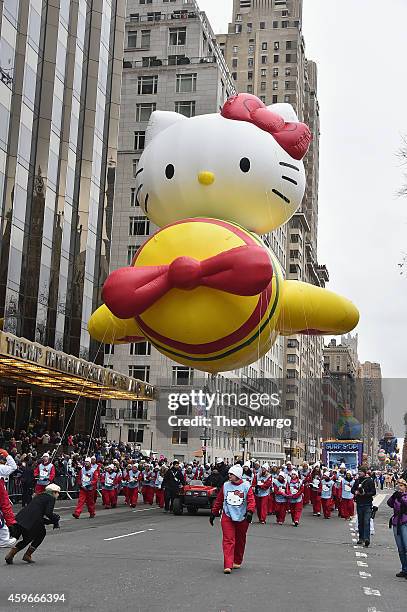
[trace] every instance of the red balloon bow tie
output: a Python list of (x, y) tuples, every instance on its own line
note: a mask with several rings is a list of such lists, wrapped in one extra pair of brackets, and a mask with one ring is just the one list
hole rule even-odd
[(280, 115), (269, 108), (258, 98), (251, 94), (239, 94), (228, 99), (225, 103), (221, 111), (221, 115), (225, 118), (235, 120), (244, 121), (252, 123), (261, 129), (271, 134), (281, 147), (294, 159), (300, 160), (305, 156), (312, 138), (311, 132), (306, 124), (297, 122), (286, 122)]
[(272, 279), (273, 271), (271, 260), (266, 250), (260, 246), (247, 245), (231, 249), (202, 261), (187, 257), (178, 257), (169, 265), (134, 267), (127, 267), (116, 270), (110, 274), (103, 287), (103, 299), (113, 314), (121, 319), (127, 319), (141, 314), (173, 288), (190, 290), (203, 286), (224, 291), (235, 295), (248, 296), (257, 295), (267, 288)]

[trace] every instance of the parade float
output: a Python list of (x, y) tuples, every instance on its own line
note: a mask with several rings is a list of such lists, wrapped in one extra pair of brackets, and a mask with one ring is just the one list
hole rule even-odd
[(268, 107), (252, 94), (239, 94), (226, 101), (220, 113), (189, 118), (174, 112), (156, 111), (152, 113), (146, 133), (146, 146), (139, 162), (136, 180), (136, 202), (151, 221), (161, 228), (139, 248), (131, 265), (112, 272), (103, 287), (103, 304), (89, 320), (89, 333), (100, 342), (115, 344), (147, 340), (163, 354), (181, 364), (212, 373), (240, 368), (260, 359), (271, 347), (279, 334), (343, 334), (353, 329), (360, 318), (356, 307), (348, 300), (320, 287), (297, 281), (286, 280), (277, 258), (266, 246), (260, 236), (278, 228), (289, 220), (301, 205), (306, 183), (303, 160), (311, 140), (310, 128), (300, 122), (290, 104), (278, 104)]
[(379, 442), (379, 450), (377, 454), (377, 458), (379, 462), (381, 469), (385, 469), (388, 467), (395, 467), (399, 462), (399, 455), (400, 450), (398, 446), (398, 441), (392, 432), (386, 432), (383, 437)]
[(323, 463), (331, 469), (338, 468), (344, 463), (347, 469), (355, 470), (364, 463), (363, 443), (360, 439), (362, 430), (362, 427), (358, 420), (354, 417), (350, 409), (345, 407), (338, 421), (335, 426), (335, 438), (323, 442), (322, 449), (322, 457)]

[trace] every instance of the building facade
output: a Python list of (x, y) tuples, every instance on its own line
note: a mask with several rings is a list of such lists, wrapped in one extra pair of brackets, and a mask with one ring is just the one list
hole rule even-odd
[[(100, 302), (100, 291), (109, 267), (113, 192), (116, 158), (124, 28), (125, 0), (0, 0), (0, 317), (2, 334), (27, 340), (24, 346), (37, 346), (42, 355), (46, 355), (46, 347), (87, 360), (102, 362), (103, 350), (91, 342), (87, 329), (87, 322), (93, 310)], [(5, 353), (0, 358), (2, 405), (13, 405), (25, 393), (33, 407), (34, 395), (45, 405), (44, 392), (57, 403), (52, 386), (38, 394), (33, 381), (23, 376), (10, 386), (8, 382), (9, 357), (28, 362), (36, 368), (38, 351), (21, 349), (17, 355)], [(69, 370), (60, 397), (72, 396), (78, 389), (70, 391)], [(56, 427), (54, 420), (46, 425)], [(59, 412), (55, 423), (60, 425)]]
[[(304, 162), (307, 180), (306, 189), (301, 207), (288, 224), (265, 238), (273, 244), (284, 265), (287, 279), (304, 281), (323, 287), (329, 279), (327, 268), (317, 263), (319, 148), (319, 106), (317, 96), (317, 65), (306, 58), (305, 43), (302, 33), (302, 0), (233, 0), (233, 16), (227, 34), (218, 38), (238, 90), (256, 94), (265, 104), (288, 103), (293, 106), (299, 119), (309, 125), (313, 138)], [(319, 337), (295, 335), (284, 339), (282, 349), (282, 376), (284, 380), (284, 400), (285, 414), (292, 419), (293, 426), (286, 436), (286, 453), (298, 462), (305, 460), (316, 460), (321, 453), (322, 412), (323, 339)]]
[[(135, 180), (138, 162), (145, 144), (145, 133), (151, 113), (155, 110), (175, 111), (190, 117), (201, 114), (218, 112), (227, 98), (236, 92), (235, 84), (205, 14), (201, 12), (195, 0), (158, 1), (141, 3), (137, 0), (128, 0), (126, 18), (117, 174), (112, 241), (112, 269), (130, 265), (139, 246), (157, 229), (143, 214), (137, 203)], [(268, 435), (250, 435), (239, 428), (223, 427), (189, 429), (160, 427), (160, 403), (148, 410), (142, 402), (112, 402), (107, 406), (103, 420), (109, 436), (114, 438), (120, 431), (123, 439), (138, 442), (142, 449), (162, 452), (171, 458), (187, 459), (204, 454), (209, 461), (221, 456), (232, 458), (244, 452), (267, 459), (282, 458), (279, 437), (271, 439)], [(199, 388), (212, 392), (232, 392), (242, 388), (258, 389), (259, 379), (282, 376), (282, 341), (278, 341), (270, 353), (256, 366), (222, 376), (210, 377), (191, 368), (181, 366), (163, 356), (147, 343), (124, 346), (106, 347), (106, 360), (117, 370), (129, 373), (158, 386), (163, 394)], [(215, 407), (215, 415), (235, 418), (247, 413), (246, 409), (231, 405)], [(280, 257), (285, 259), (285, 251), (280, 246)], [(278, 249), (275, 236), (271, 247)]]

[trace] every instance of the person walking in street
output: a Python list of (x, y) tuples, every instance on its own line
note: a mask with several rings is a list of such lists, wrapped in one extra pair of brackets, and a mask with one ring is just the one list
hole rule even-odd
[(56, 474), (54, 465), (51, 463), (49, 453), (44, 453), (41, 461), (38, 466), (34, 470), (34, 475), (36, 480), (35, 491), (36, 495), (44, 492), (47, 485), (53, 483)]
[(354, 515), (354, 495), (352, 492), (352, 488), (355, 483), (355, 481), (350, 470), (348, 470), (345, 475), (342, 479), (340, 483), (340, 497), (339, 516), (346, 520), (351, 520)]
[(163, 478), (162, 487), (164, 489), (165, 505), (165, 512), (172, 510), (173, 502), (184, 482), (184, 477), (180, 468), (179, 460), (174, 460), (170, 469), (167, 470)]
[(297, 471), (293, 470), (292, 469), (290, 481), (288, 485), (289, 494), (288, 503), (292, 521), (293, 525), (296, 527), (298, 526), (300, 521), (303, 508), (304, 484), (300, 479)]
[(221, 525), (223, 536), (222, 543), (224, 559), (224, 573), (229, 574), (235, 569), (239, 569), (242, 563), (245, 550), (247, 530), (252, 519), (256, 504), (252, 488), (248, 482), (242, 479), (243, 471), (241, 465), (235, 465), (229, 468), (228, 475), (229, 479), (221, 488), (213, 505), (209, 521), (212, 526), (214, 525), (214, 520), (222, 510)]
[(79, 519), (81, 513), (85, 504), (86, 504), (91, 519), (95, 517), (95, 496), (94, 494), (97, 486), (98, 478), (97, 470), (92, 469), (91, 460), (88, 456), (85, 460), (84, 465), (80, 470), (77, 476), (77, 483), (80, 487), (78, 500), (76, 508), (72, 515), (75, 519)]
[(351, 490), (355, 497), (357, 511), (359, 538), (357, 544), (364, 544), (367, 548), (370, 544), (370, 520), (372, 516), (373, 503), (373, 499), (376, 494), (376, 489), (373, 481), (371, 477), (367, 475), (367, 469), (362, 466), (359, 469), (358, 477), (354, 483)]
[(255, 500), (259, 523), (266, 524), (266, 522), (268, 511), (269, 495), (270, 489), (273, 485), (272, 477), (269, 471), (269, 463), (264, 463), (261, 468), (260, 473), (256, 473), (252, 484), (254, 488)]
[(29, 546), (23, 557), (23, 561), (33, 564), (32, 555), (38, 548), (46, 537), (46, 532), (45, 525), (52, 524), (55, 528), (59, 528), (59, 524), (60, 516), (54, 513), (54, 509), (55, 503), (59, 496), (60, 491), (60, 487), (54, 484), (51, 484), (46, 487), (45, 492), (39, 494), (25, 507), (16, 515), (16, 524), (12, 526), (12, 535), (18, 539), (22, 538), (9, 552), (4, 559), (8, 565), (13, 564), (13, 559), (18, 552)]
[(276, 520), (278, 525), (282, 525), (285, 521), (287, 509), (287, 506), (290, 494), (288, 489), (288, 485), (286, 479), (285, 473), (281, 471), (277, 479), (274, 479), (274, 485), (273, 485), (275, 501), (275, 506)]
[(323, 478), (321, 482), (322, 487), (321, 490), (321, 502), (323, 513), (324, 519), (330, 519), (334, 507), (333, 492), (334, 487), (335, 483), (328, 471), (323, 474)]
[(393, 509), (393, 514), (389, 526), (393, 526), (393, 532), (401, 563), (401, 571), (396, 574), (397, 577), (407, 578), (407, 481), (402, 478), (400, 478), (397, 483), (397, 489), (386, 503)]

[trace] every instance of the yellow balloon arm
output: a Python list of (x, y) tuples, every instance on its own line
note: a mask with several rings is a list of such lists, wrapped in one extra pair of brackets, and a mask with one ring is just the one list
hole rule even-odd
[(280, 315), (277, 324), (277, 328), (282, 335), (289, 335), (297, 333), (333, 334), (337, 335), (349, 332), (356, 326), (359, 320), (359, 312), (352, 302), (328, 290), (306, 283), (288, 280), (283, 282), (282, 291), (282, 301)]
[(132, 342), (141, 342), (146, 340), (143, 333), (134, 319), (119, 319), (113, 315), (106, 305), (101, 305), (92, 315), (88, 323), (88, 331), (92, 338), (100, 342), (108, 344), (120, 344)]

